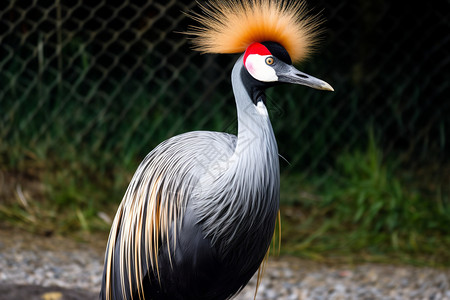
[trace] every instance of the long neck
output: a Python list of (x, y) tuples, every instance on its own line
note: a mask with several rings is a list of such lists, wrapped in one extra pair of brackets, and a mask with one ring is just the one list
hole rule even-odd
[(252, 162), (252, 156), (248, 157), (251, 151), (257, 151), (264, 155), (266, 149), (269, 153), (278, 157), (278, 151), (275, 138), (265, 104), (262, 100), (264, 97), (264, 92), (257, 88), (252, 89), (245, 85), (243, 78), (243, 57), (241, 56), (236, 63), (232, 71), (232, 84), (237, 108), (238, 128), (238, 136), (237, 145), (235, 151), (235, 155), (239, 156), (243, 155), (242, 159), (248, 159)]
[[(249, 93), (242, 78), (243, 61), (242, 56), (236, 63), (232, 72), (232, 83), (237, 107), (238, 125), (237, 143), (233, 154), (225, 163), (226, 168), (211, 183), (211, 187), (202, 207), (199, 207), (204, 230), (207, 236), (211, 238), (213, 243), (219, 242), (224, 253), (235, 243), (249, 244), (251, 248), (258, 243), (269, 244), (273, 233), (273, 227), (278, 210), (279, 200), (279, 166), (277, 145), (266, 108), (263, 102), (252, 99), (252, 95), (260, 95), (260, 93)], [(253, 233), (258, 241), (252, 241), (247, 237)]]

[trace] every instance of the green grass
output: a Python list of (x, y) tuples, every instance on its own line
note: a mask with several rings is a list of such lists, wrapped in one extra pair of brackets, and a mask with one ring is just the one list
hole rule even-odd
[(446, 187), (440, 186), (431, 188), (431, 192), (425, 193), (417, 188), (420, 177), (413, 180), (402, 171), (394, 161), (384, 157), (382, 152), (376, 145), (374, 136), (371, 130), (367, 148), (363, 151), (342, 152), (338, 157), (332, 175), (325, 182), (320, 179), (305, 181), (303, 177), (293, 176), (282, 182), (282, 198), (284, 202), (284, 226), (283, 235), (285, 243), (282, 248), (283, 252), (317, 259), (338, 258), (347, 261), (377, 261), (410, 263), (424, 265), (443, 265), (450, 266), (450, 254), (448, 250), (450, 246), (450, 209), (449, 194), (441, 193)]
[[(405, 175), (406, 171), (383, 154), (376, 144), (374, 136), (370, 130), (367, 148), (363, 150), (345, 151), (338, 155), (334, 170), (325, 177), (307, 177), (304, 173), (282, 174), (282, 236), (281, 253), (299, 256), (315, 260), (337, 262), (358, 262), (367, 261), (411, 264), (433, 266), (450, 266), (450, 255), (448, 251), (450, 244), (450, 209), (448, 193), (442, 192), (445, 187), (433, 188), (434, 193), (426, 193), (415, 187), (418, 180)], [(62, 234), (78, 232), (108, 232), (109, 224), (102, 219), (101, 212), (112, 218), (134, 170), (134, 166), (127, 168), (98, 168), (85, 153), (78, 153), (84, 163), (67, 161), (47, 165), (36, 156), (29, 156), (24, 174), (28, 173), (22, 189), (27, 190), (27, 183), (41, 182), (44, 188), (20, 194), (16, 188), (11, 200), (0, 205), (1, 219), (18, 227), (41, 234)], [(3, 176), (14, 175), (10, 170), (3, 170)]]

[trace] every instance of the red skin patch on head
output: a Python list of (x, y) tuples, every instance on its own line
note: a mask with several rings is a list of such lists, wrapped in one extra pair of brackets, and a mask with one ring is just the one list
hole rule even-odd
[(247, 57), (251, 54), (266, 55), (271, 55), (270, 51), (262, 44), (257, 42), (256, 42), (254, 43), (253, 43), (249, 46), (247, 48), (244, 55), (244, 65), (246, 62)]

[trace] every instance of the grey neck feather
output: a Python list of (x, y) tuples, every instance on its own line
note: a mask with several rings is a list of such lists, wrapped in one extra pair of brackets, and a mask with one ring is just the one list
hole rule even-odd
[[(238, 135), (236, 147), (232, 155), (215, 164), (200, 181), (202, 188), (195, 205), (194, 210), (198, 217), (205, 235), (211, 239), (213, 244), (219, 243), (219, 248), (225, 253), (237, 242), (242, 247), (260, 247), (260, 243), (269, 244), (272, 237), (279, 203), (279, 170), (278, 149), (267, 111), (262, 101), (255, 105), (244, 86), (241, 76), (241, 68), (243, 68), (243, 55), (236, 62), (232, 72), (232, 83), (237, 107), (238, 125)], [(256, 245), (253, 239), (257, 239)]]

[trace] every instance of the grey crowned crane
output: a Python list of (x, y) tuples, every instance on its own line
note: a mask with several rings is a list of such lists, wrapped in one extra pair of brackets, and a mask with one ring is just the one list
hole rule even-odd
[(292, 65), (309, 55), (316, 40), (320, 19), (306, 14), (304, 2), (276, 0), (211, 0), (201, 7), (203, 13), (190, 13), (191, 17), (202, 25), (190, 28), (188, 33), (192, 36), (195, 49), (204, 53), (243, 53), (235, 63), (231, 76), (237, 111), (238, 125), (238, 136), (220, 132), (200, 131), (184, 133), (164, 141), (149, 153), (139, 166), (131, 181), (115, 216), (107, 245), (100, 299), (111, 299), (218, 300), (231, 298), (244, 287), (262, 264), (272, 239), (279, 208), (280, 182), (278, 149), (266, 106), (265, 89), (283, 83), (299, 84), (322, 90), (334, 90), (326, 82), (299, 71)]

